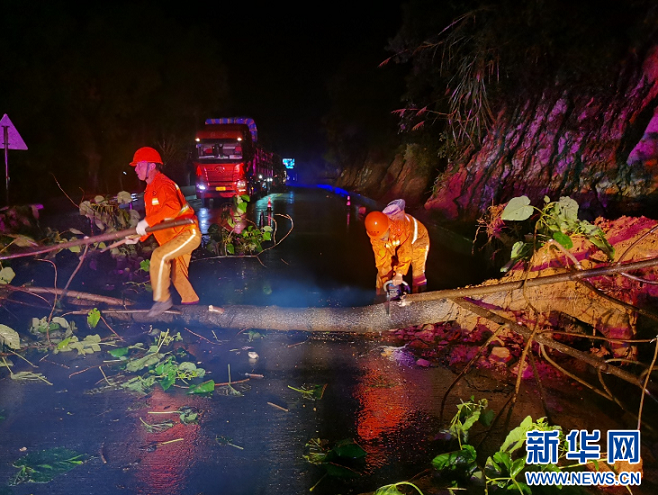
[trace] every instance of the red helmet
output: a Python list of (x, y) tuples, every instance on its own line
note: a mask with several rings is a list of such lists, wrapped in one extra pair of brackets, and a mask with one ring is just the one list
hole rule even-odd
[(133, 160), (130, 164), (133, 167), (137, 165), (137, 163), (142, 162), (154, 163), (163, 164), (162, 158), (158, 152), (154, 148), (148, 147), (142, 147), (137, 150), (134, 155)]
[(389, 226), (389, 218), (384, 213), (377, 211), (373, 211), (366, 216), (365, 221), (365, 227), (367, 232), (370, 237), (377, 238), (381, 237), (388, 230)]

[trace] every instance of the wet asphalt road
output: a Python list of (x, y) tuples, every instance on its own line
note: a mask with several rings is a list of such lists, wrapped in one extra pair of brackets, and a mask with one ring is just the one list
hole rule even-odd
[[(195, 259), (190, 268), (190, 276), (203, 304), (225, 305), (230, 304), (267, 305), (302, 307), (335, 306), (361, 306), (373, 303), (376, 271), (372, 249), (363, 224), (364, 213), (372, 210), (351, 197), (349, 206), (345, 195), (318, 188), (296, 188), (283, 192), (276, 192), (255, 201), (248, 211), (248, 217), (257, 223), (262, 217), (267, 218), (267, 203), (271, 201), (273, 218), (276, 222), (279, 245), (255, 258)], [(463, 286), (483, 279), (481, 264), (470, 257), (450, 250), (438, 242), (439, 232), (431, 232), (433, 239), (427, 266), (428, 290), (435, 290)], [(217, 223), (218, 209), (200, 208), (200, 202), (193, 201), (203, 232), (213, 223)], [(291, 221), (281, 215), (290, 216)]]
[[(324, 477), (325, 469), (304, 460), (306, 442), (317, 437), (332, 442), (353, 438), (367, 453), (365, 461), (357, 467), (362, 476), (351, 480), (325, 477), (313, 492), (321, 495), (356, 494), (411, 477), (429, 467), (432, 458), (446, 448), (438, 440), (441, 402), (458, 371), (439, 366), (419, 367), (410, 351), (390, 346), (397, 343), (389, 336), (372, 337), (309, 335), (303, 332), (261, 332), (171, 328), (183, 338), (181, 345), (218, 385), (231, 380), (242, 396), (223, 395), (226, 386), (218, 386), (211, 397), (188, 396), (184, 388), (174, 387), (165, 392), (158, 385), (144, 398), (117, 389), (90, 393), (120, 373), (120, 366), (105, 351), (81, 357), (72, 351), (60, 354), (28, 352), (29, 363), (10, 355), (15, 371), (39, 371), (52, 383), (15, 381), (0, 367), (0, 495), (87, 495), (139, 494), (180, 495), (304, 494)], [(370, 245), (355, 203), (346, 206), (346, 197), (318, 189), (299, 189), (270, 194), (274, 214), (290, 215), (295, 227), (280, 245), (256, 258), (197, 259), (189, 271), (203, 304), (233, 304), (299, 306), (359, 306), (373, 301), (375, 272)], [(610, 405), (569, 385), (545, 392), (555, 421), (564, 427), (611, 428), (616, 420), (605, 415)], [(62, 446), (88, 455), (86, 463), (46, 484), (25, 483), (9, 487), (18, 470), (11, 465), (24, 454)], [(454, 414), (461, 400), (486, 397), (493, 411), (500, 412), (514, 387), (511, 383), (478, 371), (455, 385), (446, 401), (446, 420)], [(428, 275), (430, 289), (455, 287), (478, 280), (478, 265), (435, 244), (430, 251)], [(538, 419), (544, 413), (532, 382), (522, 389), (511, 424), (518, 424), (526, 414)], [(151, 344), (158, 329), (140, 325), (115, 326), (114, 330), (130, 344)], [(200, 411), (199, 424), (181, 425), (176, 414), (154, 415), (178, 410), (187, 405)], [(148, 433), (143, 423), (171, 417), (176, 426), (162, 433)], [(326, 386), (321, 400), (308, 400), (292, 388)], [(249, 212), (257, 219), (267, 208), (267, 196), (255, 202)], [(197, 209), (204, 230), (217, 210)], [(34, 309), (15, 309), (15, 321), (28, 322)], [(279, 216), (278, 239), (288, 232), (290, 222)], [(110, 335), (104, 326), (97, 333)], [(247, 373), (262, 377), (248, 379)]]

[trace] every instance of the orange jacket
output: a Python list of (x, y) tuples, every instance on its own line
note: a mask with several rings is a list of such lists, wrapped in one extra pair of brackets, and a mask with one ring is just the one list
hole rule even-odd
[[(152, 232), (161, 246), (185, 230), (194, 228), (199, 229), (198, 221), (193, 209), (188, 204), (178, 185), (162, 173), (158, 172), (147, 186), (144, 194), (145, 210), (146, 214), (145, 219), (149, 226), (153, 226), (167, 220), (190, 218), (194, 220), (193, 224)], [(151, 233), (147, 233), (141, 240), (144, 241)]]
[[(406, 276), (414, 257), (414, 252), (426, 251), (429, 245), (429, 235), (425, 226), (411, 215), (405, 214), (404, 219), (400, 221), (390, 221), (387, 239), (371, 239), (376, 265), (378, 271), (377, 284), (378, 288), (393, 277), (393, 272)], [(397, 261), (394, 266), (393, 256), (397, 256)]]

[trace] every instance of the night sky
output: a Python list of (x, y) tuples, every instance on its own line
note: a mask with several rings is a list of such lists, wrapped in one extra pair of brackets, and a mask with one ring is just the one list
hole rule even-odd
[[(174, 143), (174, 153), (164, 157), (175, 175), (185, 162), (186, 142), (192, 143), (194, 132), (208, 118), (247, 116), (256, 121), (262, 146), (284, 158), (296, 158), (298, 166), (314, 170), (340, 165), (327, 158), (326, 133), (322, 118), (351, 113), (343, 122), (360, 120), (360, 125), (375, 134), (377, 125), (396, 131), (392, 111), (399, 108), (403, 90), (401, 67), (377, 67), (391, 55), (386, 45), (399, 32), (403, 22), (402, 0), (386, 0), (371, 3), (339, 1), (323, 6), (293, 2), (260, 2), (120, 0), (82, 3), (65, 0), (7, 4), (0, 19), (0, 115), (7, 113), (27, 144), (28, 152), (12, 155), (12, 183), (16, 198), (33, 197), (27, 177), (46, 174), (56, 176), (67, 189), (112, 190), (135, 148), (149, 144), (167, 153), (162, 144), (164, 136)], [(44, 196), (58, 191), (52, 180), (51, 191), (42, 190)]]
[(326, 91), (326, 82), (338, 69), (342, 61), (354, 50), (369, 50), (374, 71), (380, 62), (390, 55), (385, 49), (387, 40), (395, 35), (402, 22), (401, 1), (368, 2), (370, 7), (362, 6), (363, 2), (332, 2), (323, 7), (318, 4), (308, 4), (301, 8), (297, 2), (282, 6), (283, 2), (269, 2), (257, 8), (247, 2), (233, 3), (228, 11), (223, 2), (216, 2), (208, 11), (208, 21), (226, 16), (235, 22), (222, 22), (217, 35), (225, 50), (226, 62), (229, 67), (229, 88), (238, 106), (255, 119), (265, 135), (269, 136), (282, 155), (316, 160), (322, 145), (321, 119), (328, 109), (329, 102)]
[[(378, 2), (332, 2), (325, 7), (314, 4), (300, 4), (296, 2), (181, 2), (174, 4), (159, 2), (153, 4), (163, 15), (172, 17), (184, 24), (205, 29), (219, 40), (223, 58), (222, 62), (227, 66), (229, 88), (234, 114), (253, 117), (259, 128), (259, 134), (269, 141), (268, 145), (284, 157), (292, 157), (302, 161), (321, 161), (324, 150), (321, 120), (330, 105), (325, 85), (347, 56), (356, 49), (369, 54), (373, 71), (385, 71), (377, 68), (378, 64), (390, 55), (386, 50), (387, 41), (395, 35), (402, 22), (402, 0), (386, 0)], [(207, 117), (225, 117), (234, 115), (210, 115)]]

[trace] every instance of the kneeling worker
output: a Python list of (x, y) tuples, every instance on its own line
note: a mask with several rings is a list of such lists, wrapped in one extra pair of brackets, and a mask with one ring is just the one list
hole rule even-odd
[[(150, 262), (150, 280), (153, 292), (154, 304), (146, 316), (155, 317), (170, 309), (173, 305), (170, 293), (170, 277), (184, 304), (196, 304), (200, 301), (189, 280), (188, 271), (192, 251), (201, 244), (201, 233), (194, 210), (190, 207), (177, 184), (162, 173), (163, 162), (159, 153), (154, 148), (144, 147), (137, 150), (131, 163), (139, 179), (148, 183), (144, 195), (146, 217), (138, 222), (136, 232), (141, 236), (140, 241), (146, 240), (150, 234), (146, 232), (146, 228), (166, 221), (189, 218), (195, 220), (192, 224), (152, 232), (160, 246), (153, 251)], [(138, 239), (134, 239), (129, 243), (136, 243)]]
[(425, 268), (430, 244), (428, 231), (422, 223), (412, 216), (404, 213), (405, 200), (394, 200), (382, 212), (374, 211), (368, 214), (365, 219), (366, 230), (369, 235), (375, 257), (375, 263), (377, 268), (376, 289), (378, 294), (384, 293), (384, 285), (392, 279), (394, 285), (401, 285), (411, 266), (412, 274), (412, 293), (422, 292), (426, 289), (427, 281), (425, 274)]

